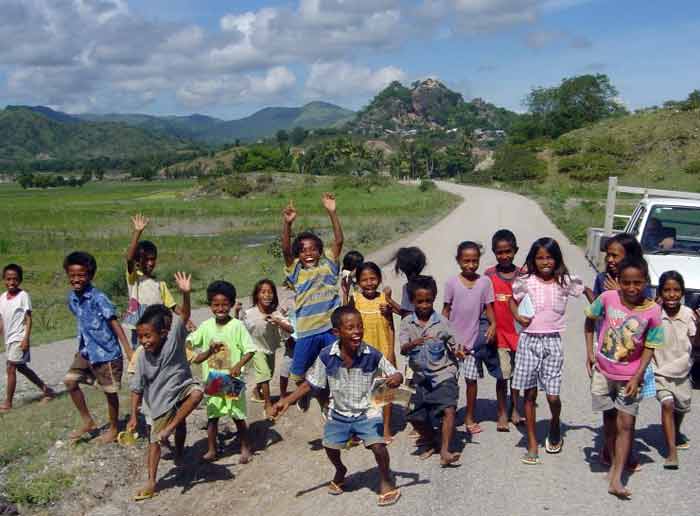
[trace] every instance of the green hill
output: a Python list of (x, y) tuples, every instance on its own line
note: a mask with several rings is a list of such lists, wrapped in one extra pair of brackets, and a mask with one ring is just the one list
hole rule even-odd
[(48, 117), (31, 108), (9, 106), (0, 112), (0, 162), (9, 162), (56, 159), (74, 160), (103, 157), (118, 158), (143, 157), (177, 150), (186, 146), (188, 142), (160, 133), (156, 133), (118, 123), (99, 123), (76, 121), (56, 122), (57, 116)]

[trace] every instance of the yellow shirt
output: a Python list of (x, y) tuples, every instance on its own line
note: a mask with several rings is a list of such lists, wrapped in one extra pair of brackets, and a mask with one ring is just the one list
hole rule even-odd
[(383, 292), (373, 299), (366, 298), (359, 289), (353, 296), (354, 306), (360, 313), (362, 318), (364, 331), (363, 336), (364, 341), (381, 352), (387, 360), (395, 366), (396, 360), (394, 346), (394, 331), (392, 323), (381, 313), (380, 305), (384, 304), (388, 304)]

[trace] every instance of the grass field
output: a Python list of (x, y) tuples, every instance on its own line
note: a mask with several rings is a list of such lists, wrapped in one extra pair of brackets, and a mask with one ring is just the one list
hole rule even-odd
[(41, 343), (75, 335), (75, 323), (64, 304), (68, 289), (62, 266), (63, 256), (74, 250), (85, 250), (97, 256), (98, 268), (95, 284), (106, 291), (120, 307), (125, 303), (124, 255), (130, 238), (130, 216), (141, 211), (152, 220), (143, 237), (153, 240), (160, 248), (156, 274), (170, 283), (174, 270), (185, 270), (194, 273), (195, 302), (203, 303), (205, 286), (214, 279), (227, 279), (234, 283), (242, 296), (247, 296), (255, 281), (263, 277), (281, 280), (283, 263), (279, 250), (280, 212), (292, 198), (300, 214), (296, 229), (314, 229), (325, 239), (331, 236), (330, 225), (320, 202), (322, 191), (334, 191), (338, 199), (338, 211), (346, 233), (345, 250), (356, 249), (366, 253), (413, 230), (427, 226), (455, 206), (458, 198), (435, 189), (424, 192), (415, 187), (390, 183), (386, 185), (354, 184), (352, 180), (275, 174), (270, 184), (241, 198), (226, 198), (220, 195), (198, 196), (195, 181), (161, 181), (150, 183), (118, 182), (92, 182), (79, 189), (23, 190), (15, 185), (0, 185), (0, 216), (4, 223), (0, 236), (0, 262), (19, 262), (25, 269), (24, 286), (32, 296), (35, 320), (33, 343)]

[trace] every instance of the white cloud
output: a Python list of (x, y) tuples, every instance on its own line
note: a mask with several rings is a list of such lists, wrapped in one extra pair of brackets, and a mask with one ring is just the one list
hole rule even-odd
[(403, 81), (406, 77), (405, 71), (393, 66), (389, 66), (375, 70), (362, 66), (358, 66), (348, 62), (335, 61), (333, 62), (319, 62), (311, 65), (306, 85), (305, 95), (310, 98), (333, 98), (354, 97), (378, 92), (394, 80)]

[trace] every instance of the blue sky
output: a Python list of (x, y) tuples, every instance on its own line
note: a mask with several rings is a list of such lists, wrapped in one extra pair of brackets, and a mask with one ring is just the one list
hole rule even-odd
[(628, 107), (637, 108), (683, 98), (700, 84), (700, 1), (653, 2), (585, 0), (290, 0), (286, 2), (255, 0), (167, 0), (0, 0), (0, 104), (41, 104), (72, 112), (140, 112), (158, 114), (185, 114), (195, 112), (233, 119), (270, 105), (296, 106), (312, 100), (326, 100), (357, 110), (392, 79), (405, 82), (435, 76), (469, 99), (477, 96), (511, 109), (522, 110), (522, 100), (532, 86), (555, 86), (562, 78), (587, 73), (607, 73)]

